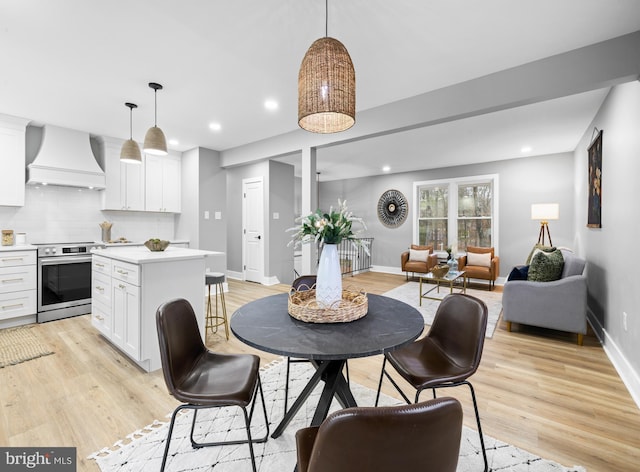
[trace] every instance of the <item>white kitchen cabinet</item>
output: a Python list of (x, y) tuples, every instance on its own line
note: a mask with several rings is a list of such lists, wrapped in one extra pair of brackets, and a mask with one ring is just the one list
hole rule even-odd
[(178, 213), (181, 212), (181, 162), (180, 157), (171, 154), (164, 156), (146, 155), (145, 160), (145, 207), (146, 211), (168, 212)]
[(25, 141), (26, 127), (30, 120), (27, 120), (7, 115), (0, 115), (0, 167), (2, 170), (0, 173), (0, 206), (24, 206), (25, 202), (25, 171), (26, 167), (25, 154)]
[(112, 282), (112, 310), (113, 328), (111, 341), (137, 362), (140, 358), (140, 288), (132, 284), (114, 278)]
[[(170, 247), (163, 252), (152, 252), (143, 247), (126, 247), (95, 251), (93, 255), (93, 267), (94, 287), (92, 303), (92, 324), (98, 330), (116, 347), (145, 371), (152, 371), (161, 368), (160, 356), (156, 325), (156, 312), (159, 306), (168, 301), (177, 298), (183, 298), (189, 301), (195, 312), (201, 333), (204, 337), (205, 257), (216, 254), (215, 252)], [(110, 296), (105, 299), (103, 288), (108, 287), (107, 277), (111, 285)], [(112, 270), (106, 275), (108, 267)]]
[(123, 141), (111, 138), (100, 138), (104, 149), (104, 162), (106, 182), (106, 186), (102, 194), (102, 210), (118, 210), (145, 211), (145, 158), (140, 164), (124, 163), (120, 161), (120, 152)]
[(0, 328), (35, 322), (37, 307), (37, 273), (36, 252), (35, 248), (31, 250), (6, 250), (0, 251)]
[(112, 290), (111, 267), (111, 260), (93, 254), (92, 261), (92, 314), (91, 318), (92, 324), (95, 327), (105, 336), (110, 339), (112, 334)]

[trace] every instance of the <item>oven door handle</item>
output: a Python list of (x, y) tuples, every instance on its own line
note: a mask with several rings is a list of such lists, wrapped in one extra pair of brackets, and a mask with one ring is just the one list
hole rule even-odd
[(47, 258), (40, 258), (38, 261), (39, 265), (54, 265), (74, 263), (91, 262), (92, 258), (91, 254), (86, 256), (53, 257)]

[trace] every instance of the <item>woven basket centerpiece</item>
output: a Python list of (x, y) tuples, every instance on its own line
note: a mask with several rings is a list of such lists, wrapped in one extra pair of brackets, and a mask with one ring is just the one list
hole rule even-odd
[(305, 322), (314, 323), (337, 323), (354, 321), (365, 316), (368, 311), (368, 303), (367, 294), (363, 291), (356, 291), (344, 289), (342, 293), (342, 300), (335, 303), (330, 307), (320, 307), (316, 301), (316, 290), (309, 290), (297, 291), (293, 290), (289, 293), (288, 306), (288, 312), (292, 317)]
[(434, 277), (441, 278), (445, 276), (448, 273), (449, 269), (448, 265), (443, 264), (441, 265), (437, 265), (431, 269), (431, 271), (434, 276)]

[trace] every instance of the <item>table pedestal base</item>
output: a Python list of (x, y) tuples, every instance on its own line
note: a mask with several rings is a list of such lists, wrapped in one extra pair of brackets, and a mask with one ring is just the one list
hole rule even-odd
[(328, 414), (333, 398), (336, 397), (343, 408), (358, 406), (351, 392), (348, 384), (342, 372), (346, 360), (342, 359), (339, 360), (311, 361), (316, 369), (316, 371), (288, 411), (286, 411), (282, 420), (270, 437), (275, 438), (280, 436), (293, 417), (296, 415), (300, 408), (305, 402), (320, 380), (324, 381), (325, 384), (317, 406), (310, 426), (319, 426)]

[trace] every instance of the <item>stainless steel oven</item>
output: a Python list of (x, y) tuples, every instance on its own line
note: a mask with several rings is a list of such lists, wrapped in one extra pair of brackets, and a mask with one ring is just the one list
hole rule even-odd
[(89, 243), (72, 243), (68, 244), (38, 244), (37, 272), (38, 288), (37, 319), (38, 323), (74, 316), (91, 313), (91, 249), (104, 247), (104, 245)]

